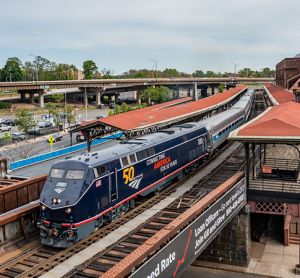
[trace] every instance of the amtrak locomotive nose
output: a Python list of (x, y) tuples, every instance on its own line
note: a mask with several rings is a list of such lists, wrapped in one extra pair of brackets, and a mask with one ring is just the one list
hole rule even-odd
[(53, 166), (47, 179), (40, 197), (41, 209), (41, 221), (39, 225), (41, 229), (40, 232), (42, 243), (49, 245), (54, 245), (58, 247), (66, 247), (67, 243), (76, 241), (77, 237), (77, 229), (71, 226), (76, 221), (80, 221), (82, 217), (86, 217), (89, 213), (88, 209), (80, 210), (76, 209), (76, 204), (92, 182), (94, 178), (93, 170), (85, 163), (80, 161), (68, 161), (67, 165), (65, 161), (64, 161), (58, 163)]

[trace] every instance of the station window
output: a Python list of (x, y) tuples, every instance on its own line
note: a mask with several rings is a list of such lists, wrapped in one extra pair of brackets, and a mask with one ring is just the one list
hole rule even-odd
[(123, 167), (125, 167), (129, 165), (130, 164), (127, 156), (126, 156), (122, 158), (121, 159), (121, 163)]
[(136, 158), (135, 154), (132, 154), (129, 156), (131, 163), (135, 163), (137, 161)]
[(107, 170), (106, 165), (100, 165), (102, 166), (98, 166), (97, 169), (99, 176), (102, 176), (106, 174), (107, 172)]

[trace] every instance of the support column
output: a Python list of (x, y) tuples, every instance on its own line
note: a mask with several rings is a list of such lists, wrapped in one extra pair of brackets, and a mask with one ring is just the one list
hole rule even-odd
[(29, 94), (30, 102), (31, 104), (35, 104), (34, 99), (34, 92), (32, 92)]
[(20, 92), (21, 98), (21, 102), (25, 102), (26, 100), (26, 93), (23, 91)]
[(101, 94), (102, 96), (101, 91), (97, 91), (96, 94), (96, 107), (99, 108), (101, 104)]
[(141, 105), (142, 104), (141, 99), (141, 92), (139, 89), (136, 94), (137, 102), (137, 104)]
[(196, 260), (193, 264), (197, 264), (201, 265), (202, 261), (207, 261), (224, 264), (239, 266), (243, 267), (247, 267), (250, 261), (251, 242), (250, 227), (250, 209), (247, 204), (224, 228), (214, 240), (203, 252)]
[(88, 105), (88, 96), (86, 88), (84, 90), (84, 104), (86, 108)]
[(195, 82), (194, 85), (194, 100), (197, 101), (198, 99), (198, 95), (197, 82)]
[(211, 95), (214, 95), (215, 93), (215, 87), (213, 85), (211, 88)]
[(44, 93), (45, 92), (41, 91), (39, 93), (39, 105), (42, 109), (43, 108), (45, 107), (44, 102)]
[(249, 151), (249, 144), (247, 141), (244, 145), (245, 151), (246, 167), (246, 187), (249, 188), (249, 180), (250, 164), (250, 160), (249, 156), (250, 158)]

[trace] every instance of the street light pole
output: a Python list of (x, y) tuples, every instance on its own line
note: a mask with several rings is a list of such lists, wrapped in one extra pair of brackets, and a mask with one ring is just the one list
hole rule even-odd
[(32, 56), (36, 59), (35, 69), (36, 75), (36, 82), (38, 82), (38, 63), (37, 65), (38, 61), (37, 58), (38, 56), (31, 54), (29, 55)]
[(154, 62), (155, 66), (155, 77), (157, 80), (157, 61), (153, 59), (152, 59), (149, 61)]
[(236, 70), (237, 64), (232, 62), (231, 64), (235, 65), (234, 66), (234, 80), (236, 80)]

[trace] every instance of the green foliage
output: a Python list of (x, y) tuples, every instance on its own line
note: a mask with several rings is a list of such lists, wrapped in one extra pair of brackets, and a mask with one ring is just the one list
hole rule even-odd
[(11, 104), (6, 102), (0, 102), (0, 109), (7, 109), (11, 108)]
[(48, 102), (48, 104), (47, 102), (45, 106), (48, 110), (50, 116), (51, 115), (53, 118), (54, 125), (59, 129), (59, 125), (61, 122), (59, 106), (59, 104), (50, 102)]
[(5, 132), (2, 138), (5, 144), (9, 143), (12, 139), (11, 136), (11, 134), (7, 132)]
[(265, 68), (264, 68), (260, 71), (251, 70), (250, 68), (245, 68), (241, 69), (238, 73), (238, 76), (242, 77), (246, 77), (265, 78), (270, 78), (275, 77), (275, 70), (271, 70), (271, 69), (267, 67)]
[(110, 116), (114, 115), (114, 111), (110, 109), (108, 113), (108, 116)]
[(93, 79), (95, 75), (97, 72), (98, 68), (95, 62), (91, 60), (87, 60), (83, 62), (83, 66), (84, 76), (85, 79)]
[(8, 81), (21, 81), (23, 78), (23, 76), (21, 68), (22, 63), (21, 62), (17, 57), (11, 57), (13, 58), (8, 58), (4, 67), (1, 71), (1, 79), (3, 82)]
[(171, 97), (171, 93), (170, 89), (164, 86), (161, 86), (157, 87), (149, 87), (144, 90), (141, 95), (143, 101), (148, 101), (148, 104), (151, 104), (151, 102), (159, 103), (164, 102), (170, 99)]
[(62, 94), (55, 94), (51, 96), (51, 98), (55, 103), (60, 104), (64, 99), (64, 95)]
[(122, 112), (126, 112), (129, 111), (129, 107), (124, 101), (121, 106), (121, 110)]
[(16, 116), (17, 116), (17, 118), (19, 129), (27, 133), (30, 129), (32, 129), (36, 124), (36, 120), (35, 122), (33, 114), (30, 110), (26, 109), (23, 109), (19, 111)]
[(220, 84), (218, 87), (219, 92), (223, 92), (225, 88), (225, 85), (224, 84)]
[(75, 120), (74, 107), (71, 105), (67, 105), (65, 110), (66, 114), (66, 118), (69, 125), (70, 126), (73, 122), (74, 124)]

